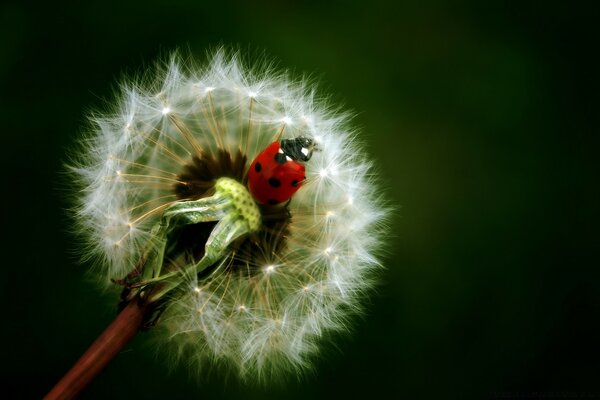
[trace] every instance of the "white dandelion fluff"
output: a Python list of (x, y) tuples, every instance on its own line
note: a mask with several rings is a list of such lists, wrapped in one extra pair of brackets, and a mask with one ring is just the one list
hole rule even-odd
[[(98, 256), (102, 279), (124, 285), (124, 299), (138, 298), (153, 304), (149, 325), (159, 320), (174, 354), (198, 365), (225, 364), (239, 372), (240, 377), (269, 379), (287, 371), (303, 371), (318, 349), (319, 340), (326, 331), (346, 331), (348, 316), (361, 309), (361, 294), (372, 286), (372, 272), (379, 267), (377, 256), (386, 214), (371, 164), (362, 152), (345, 114), (334, 111), (306, 81), (295, 82), (269, 68), (245, 69), (237, 59), (220, 50), (205, 67), (185, 65), (175, 56), (165, 68), (158, 68), (157, 77), (124, 83), (117, 106), (110, 113), (92, 116), (93, 129), (76, 170), (82, 187), (76, 212), (81, 234), (87, 241), (86, 254)], [(311, 144), (312, 157), (303, 162), (306, 177), (290, 200), (276, 205), (247, 204), (249, 171), (252, 161), (273, 142), (302, 138)], [(213, 253), (209, 244), (226, 237), (225, 244)]]

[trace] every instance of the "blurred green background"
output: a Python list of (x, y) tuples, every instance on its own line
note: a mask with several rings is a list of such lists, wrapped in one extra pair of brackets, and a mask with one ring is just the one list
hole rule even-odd
[(2, 134), (3, 220), (3, 261), (0, 276), (1, 398), (40, 398), (114, 317), (116, 297), (99, 291), (75, 256), (77, 238), (68, 233), (69, 180), (63, 175), (67, 152), (79, 139), (89, 110), (103, 106), (122, 74), (138, 72), (175, 48), (184, 48), (203, 61), (206, 49), (222, 43), (255, 54), (264, 52), (297, 75), (309, 73), (319, 79), (322, 92), (357, 112), (355, 121), (381, 173), (391, 203), (396, 206), (381, 283), (364, 317), (355, 320), (353, 335), (337, 337), (318, 360), (314, 374), (303, 380), (272, 388), (248, 387), (217, 374), (190, 380), (184, 365), (170, 370), (148, 343), (151, 332), (138, 336), (85, 393), (84, 398), (318, 399), (379, 397), (412, 398), (560, 398), (600, 397), (600, 290), (598, 252), (598, 106), (596, 13), (575, 3), (482, 1), (308, 2), (294, 6), (275, 1), (211, 2), (189, 1), (91, 1), (72, 3), (6, 1), (0, 7), (0, 67)]

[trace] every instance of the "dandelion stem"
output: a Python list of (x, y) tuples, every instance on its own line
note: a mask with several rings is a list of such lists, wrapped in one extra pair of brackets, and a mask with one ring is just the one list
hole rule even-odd
[(73, 399), (77, 397), (136, 334), (142, 326), (145, 308), (134, 299), (121, 311), (115, 319), (46, 396), (44, 400), (67, 399)]

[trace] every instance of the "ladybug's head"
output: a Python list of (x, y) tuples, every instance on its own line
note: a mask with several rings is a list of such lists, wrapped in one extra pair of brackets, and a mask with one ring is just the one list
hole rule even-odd
[(312, 156), (313, 151), (315, 147), (314, 140), (309, 138), (303, 137), (299, 137), (291, 139), (285, 139), (281, 140), (280, 147), (284, 154), (289, 157), (295, 161), (300, 161), (305, 162), (309, 160)]

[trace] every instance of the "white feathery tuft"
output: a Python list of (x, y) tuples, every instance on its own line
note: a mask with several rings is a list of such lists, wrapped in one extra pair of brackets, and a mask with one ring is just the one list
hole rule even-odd
[(267, 246), (259, 256), (242, 252), (232, 255), (238, 264), (245, 265), (254, 273), (221, 268), (208, 279), (189, 278), (188, 288), (173, 295), (159, 324), (173, 346), (171, 352), (188, 362), (224, 364), (235, 368), (243, 378), (258, 378), (266, 382), (285, 372), (305, 370), (318, 350), (318, 342), (325, 332), (347, 330), (348, 318), (362, 308), (363, 295), (373, 285), (373, 272), (380, 268), (378, 257), (387, 214), (373, 170), (348, 123), (348, 115), (335, 112), (323, 99), (316, 97), (314, 88), (307, 81), (293, 82), (285, 75), (276, 73), (267, 64), (260, 70), (246, 70), (234, 56), (218, 50), (206, 67), (185, 66), (176, 55), (152, 80), (144, 79), (123, 84), (117, 106), (107, 114), (91, 116), (93, 130), (84, 145), (82, 160), (74, 169), (82, 186), (76, 211), (80, 234), (87, 239), (86, 254), (99, 256), (104, 281), (122, 278), (130, 272), (153, 241), (151, 229), (160, 219), (163, 210), (179, 199), (174, 190), (186, 166), (201, 152), (216, 156), (219, 151), (240, 152), (246, 155), (245, 172), (256, 156), (280, 133), (282, 138), (307, 137), (317, 142), (317, 149), (306, 165), (307, 180), (287, 205), (291, 217), (288, 227), (276, 240), (285, 240), (285, 245), (276, 253)]

